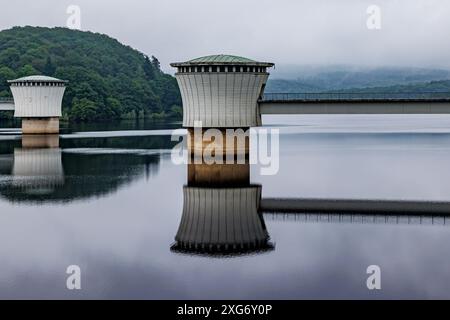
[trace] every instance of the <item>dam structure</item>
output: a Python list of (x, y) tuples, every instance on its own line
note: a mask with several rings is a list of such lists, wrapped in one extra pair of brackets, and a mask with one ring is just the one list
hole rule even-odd
[[(67, 83), (67, 81), (45, 76), (29, 76), (13, 80), (9, 80), (10, 88), (14, 98), (13, 102), (14, 110), (14, 117), (22, 119), (22, 134), (59, 134), (59, 120), (62, 115), (62, 102)], [(9, 104), (9, 110), (11, 110), (11, 101)]]
[(177, 68), (176, 76), (182, 97), (184, 114), (183, 125), (187, 129), (195, 127), (196, 122), (201, 122), (203, 128), (244, 128), (262, 126), (261, 115), (267, 114), (271, 115), (278, 114), (290, 115), (295, 114), (450, 114), (450, 92), (416, 92), (386, 93), (382, 92), (366, 93), (339, 92), (323, 93), (265, 93), (265, 89), (269, 76), (268, 69), (275, 66), (272, 62), (260, 62), (242, 57), (221, 54), (203, 57), (179, 63), (172, 63), (171, 66)]

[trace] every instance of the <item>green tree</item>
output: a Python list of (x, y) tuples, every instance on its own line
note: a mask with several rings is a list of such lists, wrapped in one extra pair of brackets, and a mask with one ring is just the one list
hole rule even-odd
[(29, 64), (24, 65), (21, 69), (19, 69), (18, 73), (18, 77), (24, 77), (39, 74), (33, 66)]
[(43, 70), (44, 74), (48, 76), (53, 76), (56, 70), (56, 67), (54, 65), (50, 56), (48, 56), (47, 59), (46, 63)]
[(127, 117), (131, 114), (137, 116), (170, 115), (173, 105), (181, 107), (181, 98), (175, 78), (162, 72), (159, 60), (155, 57), (146, 55), (105, 35), (62, 28), (17, 27), (0, 32), (0, 95), (11, 95), (5, 80), (36, 74), (52, 76), (70, 81), (63, 100), (63, 111), (70, 119), (79, 121), (106, 120)]
[(155, 70), (159, 72), (161, 71), (160, 63), (158, 59), (154, 56), (152, 56), (152, 60), (151, 62)]
[(8, 80), (12, 80), (16, 78), (16, 74), (15, 73), (11, 68), (7, 67), (1, 67), (0, 70), (0, 97), (6, 97), (10, 96), (10, 92), (8, 83), (7, 82)]
[(97, 117), (98, 110), (94, 102), (86, 98), (82, 98), (82, 99), (75, 98), (72, 103), (72, 107), (69, 113), (69, 115), (73, 120), (78, 121), (84, 121), (95, 120)]
[(154, 67), (148, 56), (145, 56), (145, 60), (144, 62), (143, 69), (148, 80), (152, 80), (155, 79), (155, 72)]

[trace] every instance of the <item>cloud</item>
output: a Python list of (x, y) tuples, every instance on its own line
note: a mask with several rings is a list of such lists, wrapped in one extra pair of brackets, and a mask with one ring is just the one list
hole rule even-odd
[[(18, 25), (65, 26), (68, 16), (65, 11), (70, 4), (78, 4), (81, 8), (83, 29), (107, 34), (146, 53), (155, 55), (160, 59), (165, 70), (170, 70), (168, 63), (214, 53), (229, 53), (251, 57), (256, 59), (273, 61), (279, 64), (323, 65), (334, 64), (389, 65), (424, 67), (450, 67), (450, 44), (447, 40), (450, 27), (450, 3), (446, 0), (349, 0), (345, 1), (319, 0), (230, 0), (223, 2), (212, 0), (153, 0), (149, 1), (133, 0), (122, 1), (98, 0), (94, 1), (84, 0), (44, 0), (34, 1), (16, 0), (2, 5), (1, 30)], [(381, 8), (381, 30), (368, 30), (366, 23), (368, 18), (367, 7), (375, 4)]]

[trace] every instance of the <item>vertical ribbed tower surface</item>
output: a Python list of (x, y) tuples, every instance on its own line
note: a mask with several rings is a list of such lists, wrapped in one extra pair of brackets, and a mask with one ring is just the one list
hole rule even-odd
[(22, 119), (22, 130), (23, 134), (52, 134), (59, 133), (59, 119), (62, 115), (62, 103), (67, 81), (45, 76), (31, 76), (8, 81), (14, 98), (15, 110), (14, 116)]
[(183, 126), (187, 128), (195, 127), (195, 121), (201, 121), (204, 128), (247, 128), (261, 125), (261, 119), (257, 101), (262, 95), (269, 76), (267, 68), (273, 67), (274, 63), (260, 62), (241, 57), (226, 55), (214, 55), (194, 59), (186, 62), (172, 63), (171, 66), (177, 68), (176, 77), (181, 92), (183, 103)]

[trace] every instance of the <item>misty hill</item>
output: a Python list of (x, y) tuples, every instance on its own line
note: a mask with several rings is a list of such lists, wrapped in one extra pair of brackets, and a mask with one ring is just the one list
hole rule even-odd
[(390, 67), (372, 68), (364, 68), (348, 66), (316, 67), (282, 66), (273, 71), (265, 92), (318, 92), (342, 90), (353, 88), (382, 87), (417, 84), (420, 85), (427, 82), (450, 79), (450, 70), (414, 68), (394, 68)]
[(96, 33), (71, 30), (64, 28), (17, 27), (0, 32), (0, 97), (11, 96), (6, 80), (37, 74), (42, 74), (70, 81), (63, 102), (63, 114), (73, 120), (88, 120), (111, 119), (129, 117), (181, 115), (181, 99), (175, 78), (162, 72), (157, 58), (148, 56), (105, 35)]

